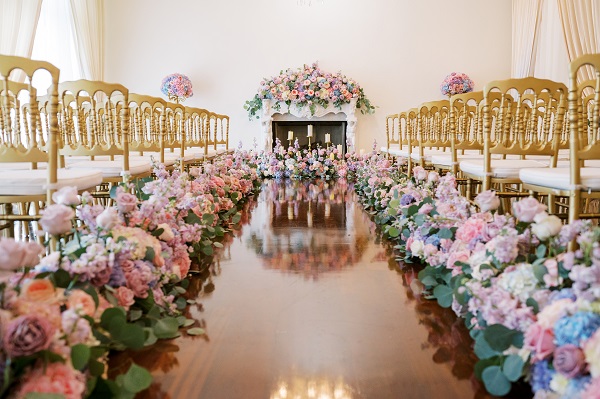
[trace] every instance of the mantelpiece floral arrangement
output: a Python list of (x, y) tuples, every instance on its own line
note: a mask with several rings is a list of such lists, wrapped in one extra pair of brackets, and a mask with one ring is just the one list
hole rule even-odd
[(325, 72), (319, 68), (317, 62), (310, 65), (305, 64), (302, 68), (282, 70), (279, 75), (262, 81), (256, 95), (243, 106), (248, 112), (249, 118), (259, 118), (258, 112), (263, 106), (263, 100), (275, 100), (274, 109), (279, 110), (283, 102), (289, 106), (293, 104), (299, 108), (309, 107), (311, 115), (315, 114), (317, 107), (325, 108), (331, 103), (338, 108), (345, 104), (356, 101), (356, 108), (361, 110), (363, 114), (371, 114), (375, 112), (375, 107), (365, 95), (363, 90), (358, 83), (339, 72), (334, 74)]

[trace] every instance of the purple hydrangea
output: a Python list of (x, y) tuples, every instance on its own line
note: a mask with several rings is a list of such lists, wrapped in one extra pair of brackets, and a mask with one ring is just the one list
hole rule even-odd
[(401, 196), (400, 202), (402, 206), (406, 206), (416, 201), (415, 197), (410, 194), (405, 194)]

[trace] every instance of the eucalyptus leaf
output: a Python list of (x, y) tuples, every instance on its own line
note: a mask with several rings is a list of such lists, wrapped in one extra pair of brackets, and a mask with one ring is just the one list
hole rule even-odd
[(152, 381), (152, 376), (149, 371), (135, 364), (132, 364), (128, 371), (123, 377), (122, 382), (123, 388), (132, 393), (137, 393), (142, 391), (146, 389), (151, 385)]
[(502, 372), (499, 366), (491, 366), (482, 371), (482, 379), (487, 390), (487, 391), (493, 395), (499, 396), (503, 396), (509, 393), (511, 388), (511, 383), (507, 378)]

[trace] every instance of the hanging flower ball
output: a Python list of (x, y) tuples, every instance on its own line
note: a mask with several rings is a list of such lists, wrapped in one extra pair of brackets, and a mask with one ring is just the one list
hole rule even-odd
[(183, 101), (189, 97), (193, 96), (192, 84), (189, 78), (182, 74), (176, 73), (167, 76), (163, 79), (161, 85), (161, 89), (162, 93), (166, 95), (170, 100), (177, 101)]
[(440, 87), (441, 93), (446, 96), (470, 92), (474, 90), (474, 82), (466, 74), (462, 73), (453, 72), (445, 78), (442, 83)]

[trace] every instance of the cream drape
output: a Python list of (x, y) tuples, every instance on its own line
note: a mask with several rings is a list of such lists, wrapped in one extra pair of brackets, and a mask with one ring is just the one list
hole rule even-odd
[(536, 45), (535, 67), (533, 76), (560, 82), (568, 85), (569, 75), (569, 59), (564, 38), (563, 30), (558, 8), (558, 4), (556, 0), (544, 0), (543, 9), (540, 28)]
[(30, 58), (32, 52), (34, 39), (41, 8), (42, 0), (0, 0), (0, 54), (21, 56)]
[(79, 55), (80, 68), (86, 80), (104, 80), (104, 35), (103, 31), (104, 21), (104, 0), (70, 0), (73, 25), (75, 36), (76, 48)]
[(532, 76), (534, 74), (537, 37), (541, 20), (542, 12), (542, 0), (512, 0), (512, 67), (511, 74), (513, 78), (518, 78)]
[[(564, 36), (570, 62), (582, 55), (596, 53), (600, 53), (600, 26), (596, 26), (600, 23), (600, 0), (558, 0), (559, 15), (562, 23)], [(591, 69), (581, 69), (577, 79), (582, 80), (593, 79), (593, 74)]]

